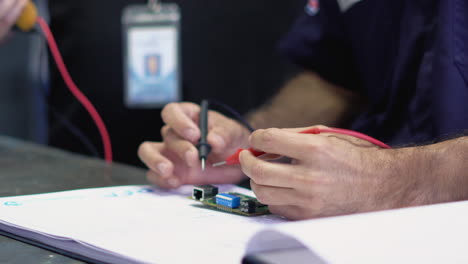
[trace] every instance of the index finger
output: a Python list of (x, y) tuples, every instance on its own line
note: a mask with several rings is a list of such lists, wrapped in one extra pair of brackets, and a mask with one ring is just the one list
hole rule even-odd
[(249, 141), (250, 141), (250, 145), (253, 149), (272, 154), (277, 154), (299, 160), (303, 160), (307, 157), (313, 155), (315, 151), (319, 150), (324, 143), (323, 137), (322, 136), (298, 133), (275, 128), (270, 129), (264, 129), (258, 130), (251, 134)]
[(198, 127), (196, 123), (198, 119), (198, 115), (201, 108), (197, 105), (192, 103), (184, 102), (186, 103), (171, 103), (165, 106), (161, 113), (162, 118), (165, 123), (169, 126), (180, 136), (192, 142), (194, 142), (198, 140), (200, 136), (200, 132)]
[(305, 134), (316, 134), (314, 133), (307, 132), (305, 131), (309, 131), (313, 129), (329, 129), (329, 127), (321, 125), (316, 125), (307, 127), (293, 128), (283, 128), (281, 129), (289, 132), (293, 132)]
[(254, 182), (259, 185), (265, 186), (287, 188), (295, 188), (304, 184), (303, 175), (305, 174), (296, 166), (289, 164), (274, 163), (265, 161), (253, 156), (251, 152), (247, 151), (242, 151), (240, 155), (241, 168), (245, 175), (249, 177)]

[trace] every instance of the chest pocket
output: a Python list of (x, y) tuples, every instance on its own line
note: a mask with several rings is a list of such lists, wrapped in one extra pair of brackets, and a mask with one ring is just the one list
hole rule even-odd
[(454, 62), (464, 79), (468, 85), (468, 1), (464, 0), (453, 0), (453, 3), (451, 7), (453, 14), (452, 18), (453, 28), (453, 45), (454, 51), (453, 56)]

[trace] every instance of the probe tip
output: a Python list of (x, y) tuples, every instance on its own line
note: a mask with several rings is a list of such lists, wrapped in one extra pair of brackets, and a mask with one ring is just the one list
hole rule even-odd
[(201, 160), (201, 166), (203, 172), (205, 169), (205, 160), (203, 157)]
[(219, 162), (212, 165), (214, 167), (216, 167), (221, 166), (226, 164), (226, 161), (221, 161), (223, 162)]

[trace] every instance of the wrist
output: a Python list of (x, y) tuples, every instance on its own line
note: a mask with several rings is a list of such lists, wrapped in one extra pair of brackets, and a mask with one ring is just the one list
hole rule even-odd
[(468, 137), (462, 137), (432, 145), (434, 155), (437, 155), (437, 159), (438, 163), (433, 164), (433, 170), (435, 172), (431, 175), (437, 185), (437, 202), (443, 202), (463, 200), (468, 199), (468, 165), (466, 162), (466, 158), (468, 154)]
[(414, 206), (468, 199), (468, 177), (465, 175), (468, 168), (463, 159), (468, 153), (468, 140), (465, 138), (461, 138), (430, 145), (390, 150), (387, 151), (388, 155), (388, 167), (384, 176), (393, 188), (387, 195), (394, 198), (389, 199), (390, 207), (399, 207)]
[(364, 164), (368, 164), (364, 173), (373, 179), (374, 183), (369, 189), (368, 208), (365, 208), (365, 211), (383, 210), (417, 205), (423, 203), (424, 177), (419, 173), (415, 173), (415, 168), (418, 168), (415, 159), (417, 148), (402, 148), (400, 149), (373, 149), (367, 156), (367, 160), (364, 160)]

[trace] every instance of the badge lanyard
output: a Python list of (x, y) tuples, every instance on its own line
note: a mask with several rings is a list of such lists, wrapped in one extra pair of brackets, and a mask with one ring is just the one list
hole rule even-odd
[(127, 108), (160, 108), (168, 103), (181, 100), (180, 53), (180, 13), (177, 4), (161, 3), (156, 0), (149, 0), (147, 5), (132, 5), (124, 8), (122, 19), (123, 31), (124, 75), (125, 87), (124, 100)]

